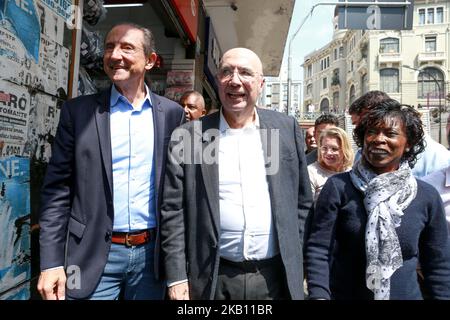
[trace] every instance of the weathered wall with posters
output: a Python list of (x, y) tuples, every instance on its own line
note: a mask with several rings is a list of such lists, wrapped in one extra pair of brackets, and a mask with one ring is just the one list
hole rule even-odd
[(51, 152), (50, 146), (56, 131), (60, 108), (67, 95), (69, 68), (69, 46), (71, 34), (67, 28), (65, 21), (70, 15), (67, 9), (72, 5), (72, 0), (0, 0), (0, 191), (0, 299), (28, 299), (30, 295), (29, 284), (31, 276), (30, 226), (37, 224), (38, 195), (43, 174)]

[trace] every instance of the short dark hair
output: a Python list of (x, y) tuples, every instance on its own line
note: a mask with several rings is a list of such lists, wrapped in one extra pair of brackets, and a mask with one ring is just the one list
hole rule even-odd
[(132, 28), (140, 30), (143, 34), (144, 40), (142, 44), (143, 46), (144, 54), (148, 57), (151, 53), (156, 52), (155, 42), (153, 34), (151, 30), (135, 23), (129, 22), (123, 22), (115, 25), (109, 30), (105, 37), (105, 41), (110, 31), (116, 27), (121, 26), (123, 25), (132, 27)]
[(315, 121), (315, 122), (314, 126), (316, 127), (321, 124), (331, 124), (336, 126), (337, 128), (339, 125), (339, 120), (337, 116), (333, 114), (329, 113), (327, 113), (320, 115)]
[(401, 104), (397, 101), (393, 99), (386, 99), (375, 106), (363, 117), (361, 122), (355, 128), (352, 136), (359, 147), (363, 147), (364, 143), (364, 138), (367, 130), (387, 121), (387, 120), (395, 118), (400, 120), (404, 126), (408, 145), (410, 146), (409, 151), (405, 151), (402, 158), (403, 161), (408, 161), (410, 167), (413, 167), (417, 160), (417, 155), (423, 152), (425, 148), (424, 133), (420, 113), (412, 107), (408, 105)]
[(368, 109), (371, 109), (382, 101), (390, 98), (385, 92), (377, 90), (373, 90), (368, 92), (361, 96), (352, 103), (348, 110), (349, 114), (354, 114), (359, 115), (364, 111)]

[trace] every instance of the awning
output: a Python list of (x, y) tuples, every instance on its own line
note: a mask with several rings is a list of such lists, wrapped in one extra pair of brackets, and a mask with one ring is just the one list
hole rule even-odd
[(254, 51), (261, 58), (263, 65), (265, 76), (279, 76), (282, 60), (290, 23), (293, 11), (295, 0), (204, 0), (204, 5), (207, 13), (211, 18), (218, 41), (223, 52), (234, 47), (245, 47)]

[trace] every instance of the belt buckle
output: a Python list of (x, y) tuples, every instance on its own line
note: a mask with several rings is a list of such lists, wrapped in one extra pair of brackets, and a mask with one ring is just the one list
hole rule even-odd
[(131, 247), (132, 245), (130, 242), (129, 233), (126, 233), (125, 238), (125, 244), (127, 247)]

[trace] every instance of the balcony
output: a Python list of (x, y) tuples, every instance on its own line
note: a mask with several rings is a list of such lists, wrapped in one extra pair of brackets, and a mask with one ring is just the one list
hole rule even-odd
[(357, 70), (360, 74), (364, 74), (368, 72), (368, 67), (367, 60), (366, 58), (362, 58), (358, 63)]
[(440, 61), (441, 62), (446, 60), (445, 52), (423, 52), (418, 54), (418, 62), (436, 62)]
[(378, 64), (387, 63), (398, 63), (402, 61), (402, 58), (400, 53), (396, 52), (389, 52), (385, 53), (379, 53), (378, 58)]

